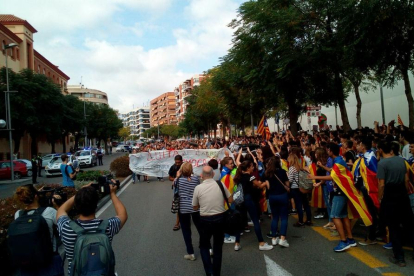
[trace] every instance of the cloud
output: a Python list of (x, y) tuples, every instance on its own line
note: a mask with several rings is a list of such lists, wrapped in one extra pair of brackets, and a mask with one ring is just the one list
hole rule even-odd
[[(11, 1), (2, 6), (3, 13), (11, 13), (27, 20), (40, 32), (35, 35), (35, 47), (38, 51), (72, 78), (68, 84), (79, 84), (81, 77), (86, 87), (101, 90), (107, 93), (110, 105), (121, 112), (127, 112), (134, 106), (140, 106), (163, 93), (171, 91), (186, 79), (218, 64), (218, 59), (225, 54), (230, 47), (232, 32), (227, 26), (236, 15), (236, 10), (241, 1), (231, 0), (193, 0), (186, 2), (179, 0), (159, 0), (143, 1), (131, 0), (105, 1), (85, 0), (57, 1), (38, 1), (27, 2), (23, 5)], [(157, 38), (165, 43), (149, 47), (145, 42), (150, 38), (157, 42)], [(172, 38), (166, 44), (165, 37)], [(173, 18), (171, 22), (167, 18)]]

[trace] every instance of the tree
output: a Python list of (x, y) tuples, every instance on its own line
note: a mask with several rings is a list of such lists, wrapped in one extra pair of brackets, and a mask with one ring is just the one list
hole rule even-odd
[(118, 136), (124, 140), (125, 141), (128, 136), (129, 138), (130, 133), (130, 129), (126, 127), (122, 127), (122, 128), (118, 130)]

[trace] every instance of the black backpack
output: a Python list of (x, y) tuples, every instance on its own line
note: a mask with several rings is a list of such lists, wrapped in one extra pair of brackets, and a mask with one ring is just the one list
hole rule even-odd
[(52, 261), (53, 255), (53, 246), (48, 225), (42, 214), (46, 208), (43, 207), (36, 209), (32, 215), (27, 215), (28, 211), (21, 210), (18, 218), (9, 225), (7, 237), (7, 244), (10, 254), (10, 258), (13, 266), (23, 268), (38, 268), (47, 266)]

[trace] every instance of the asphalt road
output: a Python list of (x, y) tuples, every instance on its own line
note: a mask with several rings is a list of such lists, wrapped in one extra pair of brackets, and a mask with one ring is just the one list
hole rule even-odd
[[(407, 267), (401, 269), (387, 260), (392, 251), (383, 249), (381, 244), (365, 247), (359, 246), (342, 253), (334, 253), (333, 248), (338, 244), (338, 239), (330, 236), (329, 231), (322, 229), (327, 220), (316, 220), (314, 227), (295, 228), (291, 225), (298, 219), (290, 216), (288, 231), (289, 248), (283, 248), (277, 247), (270, 251), (259, 251), (258, 243), (253, 230), (249, 233), (244, 233), (241, 240), (242, 249), (238, 252), (234, 251), (234, 244), (224, 244), (223, 253), (222, 275), (330, 275), (414, 275), (414, 262), (411, 257), (412, 251), (407, 251)], [(205, 275), (198, 248), (199, 235), (193, 226), (193, 242), (196, 252), (197, 261), (189, 261), (182, 258), (186, 253), (185, 246), (181, 231), (172, 231), (176, 216), (170, 212), (172, 197), (171, 182), (167, 181), (163, 182), (153, 180), (149, 183), (129, 184), (119, 196), (128, 211), (129, 218), (126, 224), (119, 234), (114, 238), (113, 245), (116, 257), (116, 268), (119, 275)], [(109, 205), (107, 209), (103, 208), (100, 217), (107, 218), (115, 215), (113, 206)], [(354, 230), (359, 241), (364, 234), (365, 229), (357, 223)], [(270, 230), (270, 219), (266, 218), (262, 224), (262, 232), (264, 236)], [(270, 239), (265, 238), (270, 243)]]
[[(85, 170), (109, 170), (110, 163), (115, 159), (123, 155), (128, 154), (126, 153), (114, 153), (110, 155), (105, 155), (103, 158), (103, 165), (89, 168), (85, 168), (83, 167), (80, 169)], [(42, 177), (37, 177), (37, 182), (39, 182), (39, 184), (62, 184), (63, 180), (62, 176), (57, 176), (47, 177), (46, 178), (44, 169), (42, 169), (42, 173), (41, 171)], [(15, 191), (18, 186), (23, 184), (16, 183), (12, 183), (14, 184), (4, 184), (0, 185), (0, 198), (3, 198), (11, 196)], [(23, 179), (27, 179), (30, 181), (27, 183), (32, 183), (31, 181), (31, 177), (27, 177)]]

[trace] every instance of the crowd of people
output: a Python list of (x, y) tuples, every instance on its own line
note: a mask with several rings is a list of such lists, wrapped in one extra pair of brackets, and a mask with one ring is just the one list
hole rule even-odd
[[(207, 275), (221, 275), (222, 249), (224, 243), (234, 244), (234, 251), (242, 251), (242, 236), (253, 227), (260, 251), (272, 250), (275, 246), (290, 248), (288, 230), (289, 226), (303, 228), (313, 225), (312, 219), (329, 218), (323, 228), (341, 239), (333, 251), (342, 252), (358, 245), (367, 246), (376, 244), (378, 240), (385, 241), (384, 248), (393, 250), (390, 261), (400, 266), (406, 266), (403, 244), (414, 245), (414, 134), (403, 127), (381, 126), (376, 121), (373, 129), (366, 128), (345, 132), (341, 129), (293, 135), (289, 130), (272, 134), (270, 141), (259, 137), (236, 137), (229, 139), (202, 139), (191, 141), (158, 142), (141, 146), (137, 151), (223, 148), (227, 155), (221, 160), (211, 159), (203, 169), (200, 176), (194, 174), (192, 163), (183, 162), (182, 156), (176, 155), (168, 174), (175, 194), (180, 200), (174, 231), (181, 229), (186, 248), (184, 259), (193, 261), (198, 258), (193, 246), (191, 225), (193, 222), (200, 237), (200, 255)], [(63, 244), (68, 262), (69, 275), (84, 275), (82, 270), (99, 265), (105, 275), (115, 275), (115, 264), (111, 262), (114, 254), (110, 245), (114, 236), (118, 233), (128, 218), (125, 207), (117, 197), (115, 185), (109, 185), (109, 193), (117, 215), (107, 220), (97, 219), (95, 214), (99, 198), (96, 187), (88, 185), (78, 190), (75, 196), (56, 205), (57, 194), (51, 200), (52, 205), (45, 207), (40, 203), (40, 193), (31, 185), (20, 186), (16, 192), (16, 196), (26, 208), (15, 213), (16, 225), (27, 223), (27, 218), (38, 222), (33, 230), (34, 235), (40, 235), (37, 241), (44, 242), (33, 246), (35, 251), (28, 250), (29, 246), (15, 230), (8, 232), (17, 245), (12, 255), (16, 264), (20, 266), (21, 275), (63, 275), (63, 261), (57, 251), (59, 239)], [(366, 239), (357, 243), (352, 234), (352, 230), (359, 217), (367, 227)], [(271, 216), (271, 225), (265, 235), (271, 240), (270, 245), (265, 240), (260, 220), (265, 215)], [(238, 218), (236, 230), (230, 232), (229, 218)], [(74, 208), (79, 216), (72, 221), (67, 214)], [(36, 266), (29, 266), (28, 259), (34, 256), (38, 257)], [(307, 181), (312, 181), (312, 189), (306, 189), (302, 184)], [(297, 220), (289, 224), (289, 215), (297, 215)], [(311, 207), (317, 208), (312, 216)], [(19, 253), (19, 247), (27, 255)], [(70, 171), (69, 177), (77, 173)], [(45, 252), (38, 248), (49, 248)], [(102, 254), (106, 256), (102, 263)]]
[[(297, 215), (299, 219), (290, 225), (300, 228), (313, 225), (312, 219), (328, 218), (328, 222), (322, 227), (335, 236), (339, 236), (340, 240), (338, 245), (334, 247), (334, 252), (342, 252), (358, 245), (363, 246), (373, 245), (380, 241), (385, 242), (384, 248), (394, 250), (388, 260), (402, 267), (406, 265), (402, 244), (414, 245), (414, 134), (404, 127), (394, 127), (392, 122), (387, 126), (380, 126), (376, 121), (373, 129), (366, 128), (345, 132), (341, 129), (318, 132), (312, 135), (304, 131), (295, 136), (289, 131), (281, 133), (274, 133), (268, 142), (260, 137), (235, 138), (228, 141), (220, 140), (212, 142), (208, 139), (197, 141), (198, 148), (224, 148), (233, 153), (233, 157), (228, 156), (220, 160), (219, 169), (217, 160), (212, 159), (204, 169), (200, 179), (194, 176), (191, 163), (182, 163), (182, 156), (176, 156), (175, 163), (170, 169), (169, 178), (173, 182), (174, 190), (180, 197), (180, 208), (173, 231), (181, 228), (188, 253), (183, 257), (188, 260), (196, 260), (196, 255), (192, 244), (191, 221), (193, 222), (200, 236), (200, 253), (207, 275), (220, 275), (222, 249), (223, 243), (234, 243), (234, 251), (242, 250), (241, 236), (245, 232), (249, 232), (252, 224), (259, 244), (259, 250), (271, 250), (274, 246), (289, 247), (288, 236), (289, 215)], [(242, 226), (233, 237), (224, 231), (227, 209), (236, 209), (242, 216)], [(357, 243), (352, 234), (352, 230), (359, 217), (367, 227), (366, 239)], [(262, 214), (269, 214), (272, 220), (270, 229), (266, 236), (271, 239), (271, 245), (265, 242), (260, 223)], [(243, 202), (235, 204), (233, 196), (239, 190), (238, 186), (242, 186)], [(300, 183), (304, 181), (304, 174), (307, 180), (313, 180), (313, 190), (305, 190)], [(220, 191), (220, 185), (224, 186), (229, 203), (228, 207)], [(311, 207), (316, 208), (316, 213), (312, 216)], [(209, 242), (213, 236), (213, 247)], [(209, 256), (213, 255), (213, 263)], [(181, 144), (184, 148), (189, 145)]]

